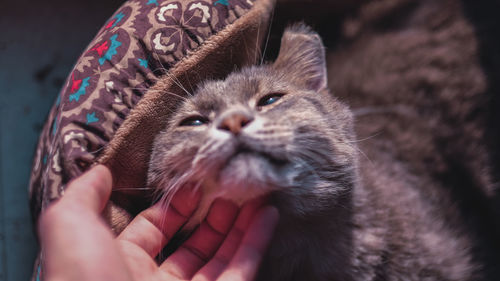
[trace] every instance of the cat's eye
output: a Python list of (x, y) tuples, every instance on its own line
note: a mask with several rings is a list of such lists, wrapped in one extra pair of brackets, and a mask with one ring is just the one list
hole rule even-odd
[(270, 105), (274, 103), (280, 99), (280, 98), (285, 95), (281, 93), (273, 93), (265, 96), (258, 101), (257, 106), (261, 107), (264, 106)]
[(200, 116), (191, 116), (187, 118), (186, 118), (180, 122), (179, 126), (200, 126), (208, 123), (208, 119), (204, 117)]

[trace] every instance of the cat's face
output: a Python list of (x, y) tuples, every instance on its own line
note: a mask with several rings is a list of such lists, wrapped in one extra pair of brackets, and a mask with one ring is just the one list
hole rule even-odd
[(354, 146), (350, 111), (327, 92), (322, 45), (317, 35), (301, 27), (286, 30), (278, 59), (274, 64), (248, 68), (230, 75), (223, 81), (210, 81), (201, 86), (193, 96), (185, 100), (164, 131), (156, 138), (148, 178), (148, 182), (166, 194), (172, 193), (188, 183), (198, 186), (203, 192), (202, 205), (208, 205), (218, 196), (240, 203), (264, 194), (274, 194), (284, 211), (300, 215), (322, 210), (322, 206), (332, 204), (339, 193), (348, 192), (354, 180), (356, 161), (356, 150)]

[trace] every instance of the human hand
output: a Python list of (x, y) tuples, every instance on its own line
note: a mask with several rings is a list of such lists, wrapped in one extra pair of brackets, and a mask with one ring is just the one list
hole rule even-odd
[(213, 204), (206, 219), (187, 241), (160, 265), (155, 262), (154, 258), (196, 209), (199, 199), (199, 194), (194, 195), (188, 191), (178, 192), (167, 209), (157, 204), (142, 212), (131, 222), (119, 236), (115, 237), (100, 215), (109, 198), (112, 187), (111, 173), (106, 167), (98, 165), (71, 183), (62, 199), (51, 206), (42, 214), (39, 225), (44, 269), (44, 280), (107, 280), (207, 280), (253, 280), (259, 264), (270, 240), (279, 216), (275, 207), (263, 207), (256, 201), (248, 203), (240, 210), (230, 202), (218, 200)]

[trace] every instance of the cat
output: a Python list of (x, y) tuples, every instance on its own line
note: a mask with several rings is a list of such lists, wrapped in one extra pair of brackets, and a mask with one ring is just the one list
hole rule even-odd
[(441, 212), (442, 208), (452, 208), (452, 202), (431, 200), (414, 185), (419, 179), (404, 173), (405, 163), (396, 158), (366, 159), (358, 146), (359, 141), (354, 130), (354, 117), (350, 107), (329, 92), (324, 45), (319, 35), (303, 24), (295, 24), (284, 30), (277, 59), (272, 63), (248, 67), (232, 73), (222, 81), (206, 81), (180, 105), (166, 127), (155, 139), (148, 172), (148, 185), (162, 193), (165, 204), (176, 191), (187, 183), (195, 183), (203, 193), (199, 208), (187, 224), (186, 229), (194, 228), (203, 218), (214, 198), (222, 197), (240, 204), (255, 197), (269, 195), (271, 203), (279, 209), (280, 221), (258, 275), (259, 280), (476, 280), (479, 268), (471, 256), (471, 239), (458, 227), (450, 227)]

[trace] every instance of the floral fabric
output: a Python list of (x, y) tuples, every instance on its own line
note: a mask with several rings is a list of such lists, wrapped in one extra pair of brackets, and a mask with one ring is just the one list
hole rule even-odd
[(129, 113), (152, 85), (173, 66), (184, 57), (195, 51), (205, 40), (236, 20), (250, 10), (256, 0), (132, 0), (126, 2), (104, 25), (76, 63), (52, 109), (40, 137), (32, 169), (30, 184), (30, 200), (33, 216), (35, 220), (46, 205), (62, 195), (66, 184), (73, 178), (79, 175), (95, 161)]

